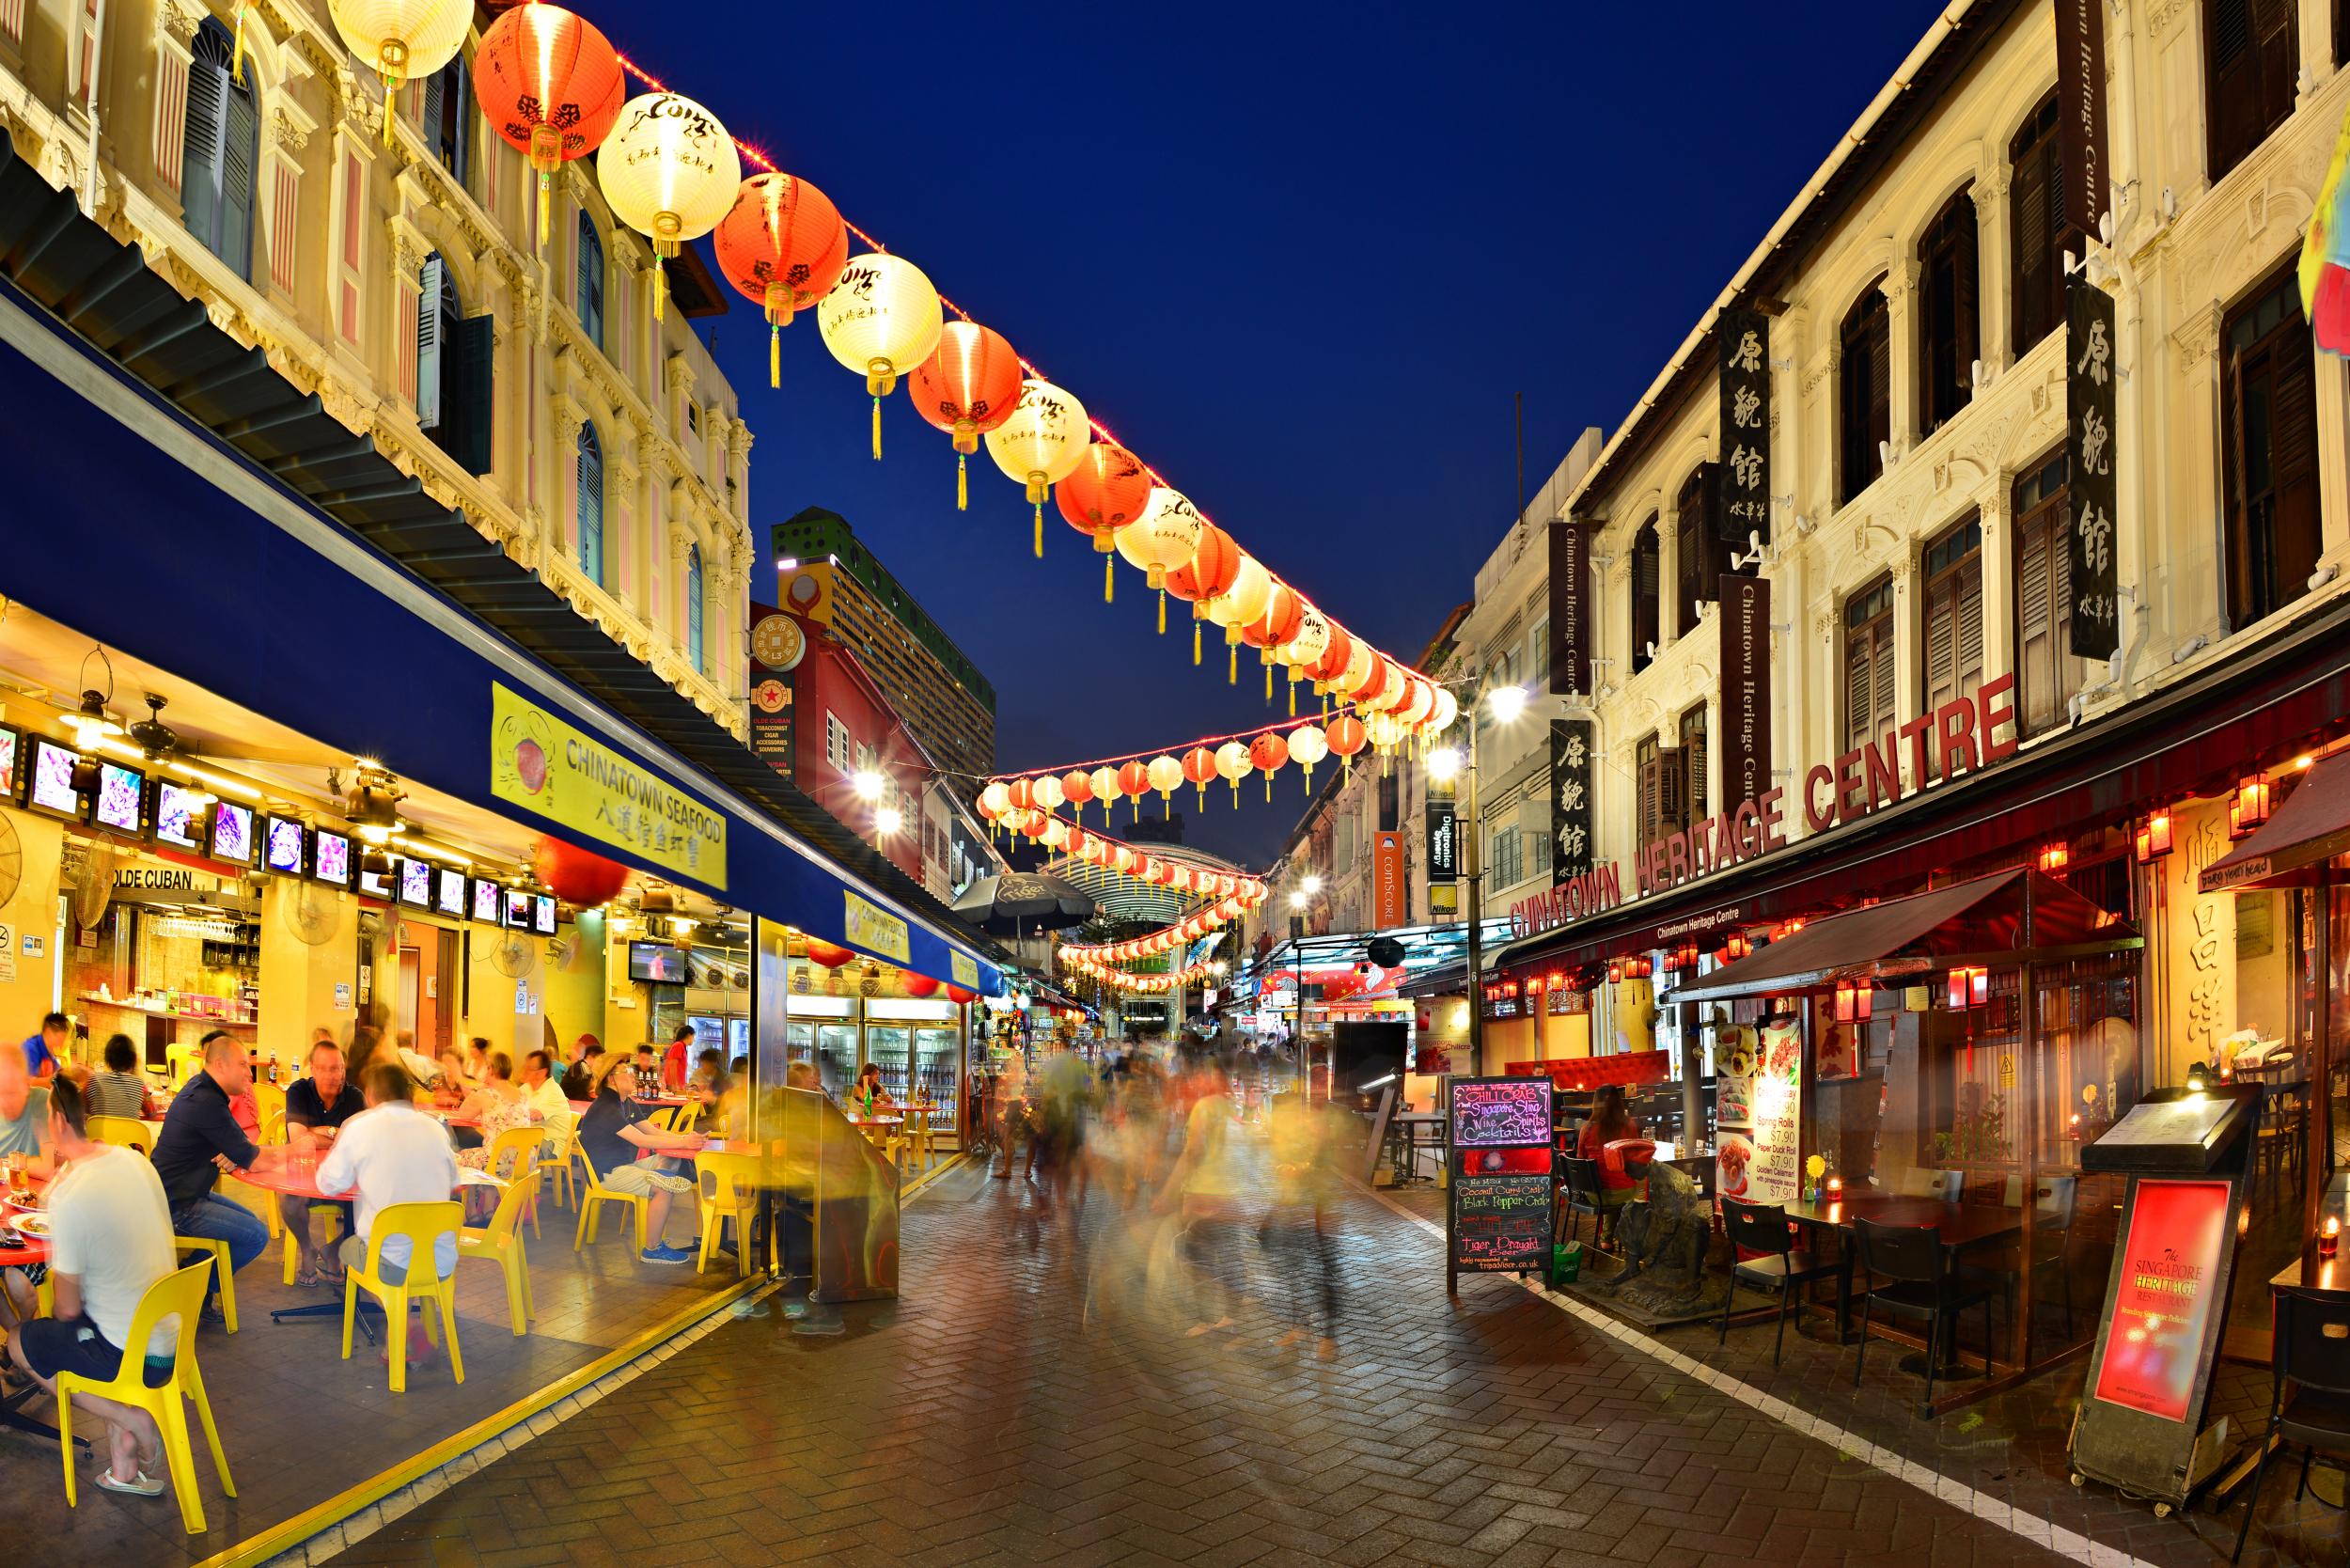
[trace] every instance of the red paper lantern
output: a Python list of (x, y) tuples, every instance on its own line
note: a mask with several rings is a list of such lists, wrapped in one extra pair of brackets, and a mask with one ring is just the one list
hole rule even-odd
[(1303, 617), (1304, 602), (1294, 589), (1276, 578), (1269, 592), (1264, 614), (1256, 619), (1243, 623), (1239, 630), (1244, 642), (1263, 651), (1268, 663), (1271, 649), (1285, 643), (1295, 635)]
[(1094, 798), (1089, 776), (1083, 769), (1073, 769), (1062, 776), (1061, 784), (1064, 800), (1070, 805), (1073, 812), (1080, 812), (1082, 806)]
[(838, 969), (854, 961), (856, 956), (852, 949), (810, 936), (806, 941), (807, 955), (810, 961), (829, 969)]
[(1204, 807), (1204, 785), (1217, 776), (1214, 754), (1206, 746), (1196, 746), (1184, 752), (1181, 760), (1183, 777), (1194, 783), (1199, 792), (1200, 804)]
[(1131, 453), (1115, 443), (1095, 440), (1088, 447), (1075, 471), (1058, 483), (1056, 500), (1069, 525), (1092, 538), (1096, 551), (1105, 554), (1115, 551), (1114, 532), (1139, 517), (1148, 502), (1152, 483), (1146, 466)]
[(958, 1005), (966, 1005), (976, 1000), (978, 996), (976, 992), (949, 982), (944, 987), (948, 999)]
[(1251, 742), (1249, 749), (1250, 762), (1264, 776), (1267, 797), (1270, 801), (1273, 774), (1287, 762), (1289, 756), (1288, 741), (1276, 731), (1260, 734)]
[(1324, 732), (1331, 751), (1348, 760), (1361, 751), (1368, 738), (1362, 722), (1352, 713), (1342, 713), (1327, 726)]
[(941, 982), (934, 979), (909, 971), (901, 971), (902, 987), (908, 996), (923, 1000), (933, 996), (940, 990)]
[(848, 231), (835, 205), (815, 186), (785, 174), (768, 171), (743, 180), (733, 206), (713, 233), (721, 270), (737, 290), (762, 307), (771, 331), (770, 358), (771, 386), (779, 387), (779, 331), (799, 308), (813, 305), (831, 290), (845, 270), (848, 255)]
[(540, 837), (533, 849), (533, 869), (541, 883), (562, 900), (581, 908), (603, 905), (623, 889), (631, 873), (628, 868), (603, 855), (551, 837)]
[(1023, 372), (1017, 354), (1002, 336), (976, 323), (960, 320), (947, 322), (932, 354), (913, 371), (910, 395), (915, 407), (925, 420), (950, 433), (958, 460), (958, 510), (967, 510), (967, 474), (964, 457), (977, 450), (979, 435), (1007, 422), (1020, 402)]
[(1026, 812), (1033, 805), (1032, 781), (1025, 776), (1009, 782), (1007, 789), (1008, 801), (1011, 809), (1017, 812)]
[(1328, 643), (1321, 658), (1305, 672), (1314, 681), (1318, 692), (1326, 692), (1329, 683), (1343, 674), (1352, 659), (1354, 638), (1333, 619), (1330, 623)]
[(502, 139), (525, 153), (540, 176), (538, 239), (543, 248), (547, 234), (553, 174), (561, 163), (594, 153), (615, 126), (627, 95), (625, 79), (617, 53), (602, 32), (579, 15), (541, 0), (508, 10), (489, 26), (476, 54), (473, 77), (476, 97), (489, 125)]
[(1230, 590), (1239, 574), (1242, 553), (1230, 534), (1212, 524), (1203, 523), (1200, 538), (1190, 561), (1167, 573), (1163, 585), (1166, 592), (1193, 604), (1194, 633), (1193, 663), (1200, 664), (1201, 652), (1199, 622), (1205, 619), (1207, 603)]

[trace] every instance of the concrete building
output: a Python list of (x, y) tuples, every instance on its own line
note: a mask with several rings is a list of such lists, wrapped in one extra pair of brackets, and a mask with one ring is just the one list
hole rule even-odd
[(773, 529), (780, 603), (796, 613), (834, 629), (878, 683), (926, 750), (942, 765), (968, 779), (983, 779), (995, 770), (995, 695), (989, 681), (837, 513), (811, 507)]
[(481, 119), (469, 81), (472, 42), (441, 74), (402, 86), (387, 145), (381, 86), (353, 67), (320, 0), (244, 5), (243, 81), (231, 75), (239, 7), (196, 0), (121, 0), (102, 8), (57, 0), (0, 5), (0, 123), (53, 185), (83, 192), (84, 206), (238, 342), (263, 350), (272, 365), (354, 433), (370, 435), (406, 476), (555, 587), (572, 607), (737, 735), (744, 731), (742, 614), (754, 551), (746, 522), (749, 436), (731, 389), (695, 334), (696, 317), (726, 309), (724, 295), (697, 259), (670, 263), (674, 306), (654, 321), (650, 246), (614, 223), (588, 169), (572, 163), (557, 177), (543, 272), (534, 245), (537, 176)]

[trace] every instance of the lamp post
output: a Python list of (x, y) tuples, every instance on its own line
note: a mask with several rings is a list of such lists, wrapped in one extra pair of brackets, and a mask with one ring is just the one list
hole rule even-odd
[(1310, 1092), (1309, 1055), (1303, 1029), (1304, 949), (1306, 913), (1314, 896), (1322, 890), (1323, 880), (1318, 873), (1308, 873), (1291, 895), (1291, 945), (1292, 949), (1291, 965), (1295, 977), (1292, 988), (1292, 1042), (1297, 1057), (1297, 1082), (1308, 1105), (1311, 1105)]
[(1461, 881), (1467, 885), (1465, 961), (1472, 1075), (1484, 1075), (1485, 1020), (1481, 989), (1482, 944), (1481, 940), (1482, 827), (1479, 798), (1478, 740), (1480, 711), (1501, 724), (1511, 723), (1524, 715), (1531, 700), (1523, 687), (1508, 683), (1479, 692), (1466, 706), (1466, 755), (1447, 746), (1429, 755), (1431, 776), (1440, 780), (1460, 777), (1463, 789)]

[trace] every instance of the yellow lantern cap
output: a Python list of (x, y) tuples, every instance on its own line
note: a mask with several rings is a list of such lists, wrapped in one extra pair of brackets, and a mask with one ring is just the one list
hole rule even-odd
[(899, 374), (919, 365), (934, 351), (943, 330), (943, 309), (936, 290), (921, 269), (894, 255), (875, 253), (853, 258), (838, 284), (817, 306), (819, 331), (827, 348), (841, 365), (867, 377), (874, 396), (886, 396)]

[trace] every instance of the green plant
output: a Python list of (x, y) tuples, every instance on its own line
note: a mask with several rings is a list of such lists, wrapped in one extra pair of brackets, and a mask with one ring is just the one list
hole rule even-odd
[(2008, 1154), (2008, 1140), (2004, 1123), (2003, 1095), (1994, 1093), (1983, 1099), (1972, 1113), (1961, 1109), (1950, 1131), (1935, 1135), (1935, 1158), (1940, 1161), (1957, 1163), (2004, 1160)]

